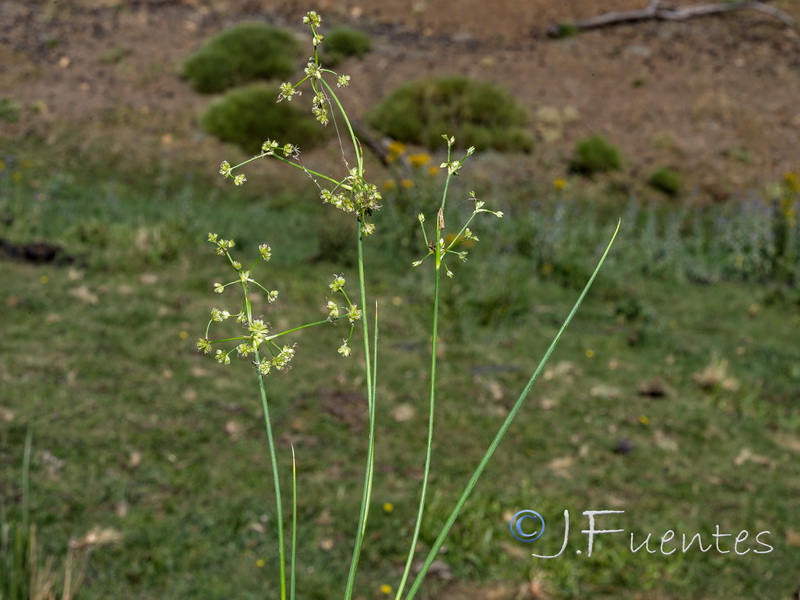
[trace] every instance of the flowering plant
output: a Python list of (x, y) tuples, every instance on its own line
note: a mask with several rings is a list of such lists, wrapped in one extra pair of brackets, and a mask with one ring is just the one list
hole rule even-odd
[[(364, 262), (365, 239), (377, 230), (370, 217), (381, 208), (381, 193), (366, 177), (363, 151), (350, 120), (335, 90), (349, 85), (350, 77), (322, 67), (318, 48), (324, 41), (321, 16), (311, 10), (302, 21), (310, 27), (314, 52), (304, 70), (305, 76), (297, 83), (282, 83), (277, 101), (291, 101), (302, 94), (301, 86), (308, 83), (312, 92), (312, 112), (321, 125), (338, 127), (337, 118), (341, 117), (352, 147), (356, 166), (350, 166), (344, 156), (345, 173), (338, 179), (308, 168), (300, 162), (298, 147), (269, 139), (264, 142), (259, 154), (235, 166), (226, 161), (221, 164), (220, 173), (238, 186), (248, 181), (240, 169), (252, 161), (263, 158), (273, 158), (304, 171), (317, 187), (321, 201), (354, 216), (357, 240), (359, 303), (353, 302), (345, 289), (346, 282), (343, 276), (335, 275), (328, 287), (334, 298), (326, 301), (327, 318), (277, 332), (255, 315), (252, 291), (256, 289), (266, 294), (267, 302), (274, 302), (279, 293), (259, 283), (253, 275), (259, 260), (247, 269), (230, 254), (235, 242), (210, 233), (208, 238), (218, 254), (227, 258), (236, 275), (230, 283), (214, 283), (214, 292), (222, 294), (229, 288), (238, 286), (242, 293), (241, 306), (236, 314), (214, 307), (205, 334), (197, 343), (198, 351), (208, 354), (218, 345), (213, 357), (224, 366), (230, 364), (232, 356), (250, 358), (257, 377), (269, 446), (276, 503), (276, 519), (278, 531), (280, 598), (295, 597), (296, 474), (293, 467), (291, 564), (287, 583), (283, 505), (265, 378), (273, 371), (286, 369), (295, 354), (295, 345), (277, 343), (279, 339), (299, 330), (345, 319), (351, 324), (349, 334), (338, 349), (340, 356), (349, 357), (357, 321), (361, 324), (368, 415), (367, 454), (359, 515), (352, 557), (343, 596), (347, 600), (353, 596), (357, 571), (367, 526), (374, 473), (374, 461), (377, 370), (378, 309), (371, 320), (362, 312), (367, 305), (367, 288)], [(469, 148), (463, 157), (457, 159), (452, 156), (455, 138), (445, 135), (447, 154), (440, 167), (446, 173), (440, 204), (430, 227), (423, 213), (418, 214), (423, 240), (423, 256), (412, 263), (413, 267), (431, 265), (434, 292), (432, 309), (430, 382), (425, 463), (415, 524), (404, 569), (396, 590), (396, 598), (409, 600), (415, 596), (451, 528), (488, 463), (521, 407), (531, 388), (592, 284), (613, 243), (613, 236), (583, 291), (475, 469), (413, 581), (409, 582), (427, 498), (431, 467), (437, 386), (437, 345), (439, 321), (439, 302), (442, 270), (450, 279), (455, 275), (445, 260), (454, 257), (465, 262), (468, 251), (479, 239), (472, 229), (474, 219), (482, 214), (503, 218), (503, 212), (491, 210), (471, 192), (474, 209), (464, 224), (451, 230), (446, 227), (447, 203), (451, 179), (458, 175), (475, 148)], [(211, 328), (233, 316), (242, 329), (239, 334), (215, 339), (210, 338)], [(272, 250), (268, 244), (259, 246), (261, 260), (270, 261)], [(325, 77), (335, 78), (335, 88)]]

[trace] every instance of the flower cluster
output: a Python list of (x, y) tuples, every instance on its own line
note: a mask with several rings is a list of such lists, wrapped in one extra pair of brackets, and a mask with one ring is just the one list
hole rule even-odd
[[(214, 292), (221, 294), (229, 286), (239, 284), (244, 296), (241, 310), (235, 314), (235, 320), (246, 330), (244, 334), (217, 340), (208, 339), (212, 324), (224, 322), (233, 316), (230, 311), (216, 307), (212, 308), (205, 336), (197, 340), (196, 346), (199, 351), (205, 354), (211, 353), (213, 344), (229, 342), (239, 342), (236, 346), (228, 350), (217, 349), (213, 357), (221, 364), (230, 365), (232, 354), (242, 357), (255, 356), (254, 365), (263, 376), (273, 367), (278, 370), (286, 369), (294, 354), (294, 348), (290, 346), (279, 347), (273, 340), (285, 333), (273, 333), (269, 325), (261, 319), (253, 318), (250, 291), (251, 284), (266, 293), (266, 299), (270, 304), (278, 299), (278, 290), (269, 290), (252, 278), (252, 274), (255, 264), (249, 269), (244, 269), (241, 264), (231, 256), (230, 251), (235, 245), (234, 241), (220, 238), (216, 233), (210, 233), (207, 240), (215, 245), (217, 254), (226, 256), (237, 273), (237, 279), (226, 284), (214, 283)], [(262, 260), (267, 261), (271, 260), (271, 247), (267, 244), (261, 244), (258, 249)], [(271, 359), (259, 357), (259, 349), (264, 344), (272, 357)]]
[(381, 208), (380, 202), (382, 198), (377, 186), (365, 180), (363, 176), (357, 169), (353, 168), (343, 182), (332, 191), (326, 188), (321, 189), (320, 196), (323, 202), (331, 205), (345, 212), (358, 215), (362, 221), (362, 231), (366, 236), (374, 232), (374, 225), (366, 222), (366, 218)]
[(346, 279), (341, 275), (334, 275), (329, 287), (332, 293), (341, 293), (346, 303), (346, 306), (341, 306), (334, 301), (329, 299), (325, 308), (328, 314), (328, 320), (332, 322), (346, 316), (350, 324), (350, 331), (348, 337), (343, 342), (337, 351), (344, 357), (348, 357), (352, 353), (348, 343), (352, 337), (355, 327), (355, 322), (362, 318), (362, 311), (356, 305), (351, 302), (345, 290)]
[[(462, 261), (466, 261), (468, 251), (455, 249), (462, 244), (467, 248), (472, 247), (479, 239), (468, 226), (479, 213), (488, 213), (500, 218), (504, 217), (501, 211), (494, 211), (484, 208), (485, 203), (475, 197), (475, 192), (471, 192), (469, 197), (473, 200), (475, 207), (472, 214), (458, 233), (445, 235), (444, 204), (437, 214), (435, 238), (429, 241), (425, 228), (425, 216), (421, 212), (418, 216), (426, 245), (427, 253), (423, 258), (412, 263), (414, 267), (421, 265), (427, 257), (434, 256), (437, 270), (443, 265), (448, 278), (454, 276), (443, 260), (448, 253), (456, 256)], [(455, 141), (454, 137), (443, 136), (448, 145), (448, 160), (440, 165), (442, 169), (447, 169), (448, 177), (456, 176), (463, 165), (464, 160), (473, 154), (475, 147), (470, 147), (462, 160), (450, 160), (450, 151)]]

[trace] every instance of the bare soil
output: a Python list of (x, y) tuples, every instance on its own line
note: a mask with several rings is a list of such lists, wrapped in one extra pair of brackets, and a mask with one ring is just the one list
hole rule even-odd
[[(645, 0), (391, 0), (308, 0), (227, 1), (223, 0), (54, 0), (26, 2), (7, 0), (0, 7), (0, 98), (9, 98), (23, 107), (19, 123), (0, 122), (0, 144), (12, 148), (15, 140), (37, 135), (60, 149), (58, 142), (71, 139), (77, 152), (99, 147), (112, 155), (150, 157), (167, 149), (182, 157), (217, 165), (223, 149), (198, 130), (195, 116), (210, 100), (194, 93), (176, 74), (176, 64), (211, 35), (239, 20), (257, 20), (288, 27), (305, 36), (300, 16), (308, 9), (317, 9), (329, 24), (348, 23), (372, 34), (375, 49), (365, 60), (348, 62), (340, 67), (354, 78), (348, 104), (358, 114), (402, 82), (429, 75), (460, 73), (505, 85), (531, 113), (531, 125), (541, 142), (533, 156), (514, 164), (531, 173), (559, 176), (577, 138), (600, 132), (619, 146), (628, 160), (628, 174), (642, 181), (655, 167), (668, 166), (680, 169), (695, 191), (717, 199), (773, 181), (800, 166), (800, 33), (765, 15), (748, 10), (679, 22), (652, 21), (587, 32), (566, 41), (546, 38), (547, 25), (645, 5)], [(800, 21), (800, 2), (780, 0), (772, 3)]]

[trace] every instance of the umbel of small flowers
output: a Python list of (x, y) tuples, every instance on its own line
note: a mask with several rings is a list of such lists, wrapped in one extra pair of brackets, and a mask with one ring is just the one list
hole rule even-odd
[(309, 169), (301, 163), (299, 147), (292, 144), (283, 144), (268, 138), (262, 145), (260, 153), (234, 166), (227, 161), (222, 162), (219, 171), (225, 178), (231, 178), (238, 187), (247, 181), (245, 173), (233, 173), (250, 162), (261, 158), (272, 157), (305, 171), (318, 187), (322, 201), (359, 218), (362, 233), (367, 236), (375, 231), (375, 225), (368, 220), (372, 213), (380, 208), (381, 195), (376, 185), (366, 181), (361, 146), (358, 142), (349, 119), (340, 102), (334, 88), (325, 79), (326, 74), (336, 77), (336, 88), (349, 86), (350, 77), (322, 67), (318, 51), (325, 38), (319, 31), (323, 21), (316, 11), (309, 11), (302, 20), (311, 28), (314, 52), (304, 70), (305, 76), (296, 83), (288, 82), (281, 84), (277, 102), (286, 101), (291, 102), (294, 97), (301, 95), (300, 85), (308, 83), (313, 93), (311, 112), (323, 127), (331, 123), (338, 129), (335, 107), (345, 123), (356, 159), (357, 165), (351, 168), (347, 165), (347, 174), (340, 180)]
[[(216, 349), (214, 357), (220, 364), (230, 365), (232, 355), (240, 357), (253, 357), (253, 364), (261, 376), (266, 376), (274, 369), (280, 371), (287, 369), (295, 354), (295, 345), (279, 345), (275, 340), (298, 330), (347, 318), (350, 324), (350, 333), (338, 350), (339, 354), (347, 358), (351, 353), (349, 342), (353, 334), (355, 322), (361, 319), (361, 310), (351, 302), (344, 288), (346, 279), (340, 275), (335, 275), (329, 287), (334, 294), (341, 294), (346, 302), (343, 306), (329, 299), (326, 306), (328, 319), (277, 332), (271, 330), (271, 326), (262, 319), (253, 317), (250, 288), (253, 286), (265, 292), (268, 303), (276, 302), (279, 291), (268, 289), (251, 276), (259, 260), (249, 269), (244, 269), (241, 263), (233, 258), (230, 251), (236, 244), (233, 240), (223, 239), (214, 233), (210, 233), (207, 240), (215, 245), (217, 254), (227, 257), (237, 276), (232, 282), (214, 284), (214, 292), (221, 294), (230, 286), (238, 284), (243, 293), (240, 310), (235, 314), (217, 307), (213, 307), (204, 337), (198, 339), (196, 345), (200, 353), (211, 354), (214, 344), (225, 344), (227, 349)], [(225, 321), (232, 317), (245, 330), (242, 334), (219, 339), (209, 339), (212, 325)], [(272, 253), (269, 244), (261, 244), (258, 249), (262, 260), (269, 261)], [(267, 352), (261, 352), (262, 345), (267, 348)]]
[[(461, 261), (466, 262), (468, 251), (455, 249), (465, 242), (479, 242), (478, 237), (468, 228), (473, 219), (480, 213), (488, 213), (500, 218), (504, 217), (501, 211), (494, 211), (484, 208), (485, 203), (476, 198), (474, 190), (470, 195), (475, 207), (472, 214), (457, 234), (445, 237), (444, 203), (438, 211), (435, 228), (435, 237), (429, 241), (425, 226), (425, 216), (421, 212), (418, 216), (427, 250), (427, 254), (421, 259), (413, 262), (412, 266), (416, 267), (422, 264), (428, 256), (433, 256), (436, 263), (437, 270), (443, 266), (447, 276), (452, 278), (453, 274), (445, 263), (445, 258), (448, 253), (457, 256)], [(463, 159), (459, 160), (450, 160), (450, 152), (455, 141), (454, 137), (444, 135), (448, 148), (448, 160), (441, 164), (441, 168), (447, 170), (448, 177), (457, 176), (465, 160), (474, 153), (475, 147), (468, 148)]]

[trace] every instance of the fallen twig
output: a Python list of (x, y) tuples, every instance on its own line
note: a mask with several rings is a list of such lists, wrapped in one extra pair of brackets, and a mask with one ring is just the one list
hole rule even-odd
[(652, 0), (647, 8), (627, 11), (610, 12), (594, 17), (580, 20), (567, 24), (553, 24), (548, 29), (548, 35), (552, 37), (562, 37), (565, 30), (581, 31), (626, 23), (648, 20), (663, 20), (676, 21), (685, 20), (696, 17), (739, 10), (754, 10), (781, 20), (785, 25), (794, 26), (794, 19), (783, 11), (759, 1), (728, 3), (710, 3), (684, 7), (663, 7), (660, 0)]

